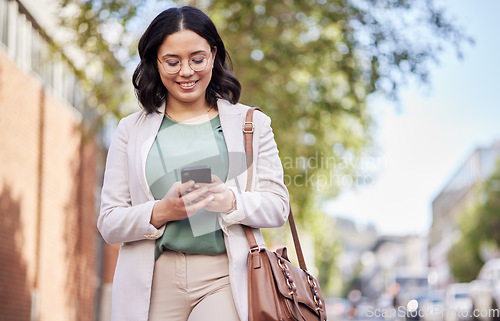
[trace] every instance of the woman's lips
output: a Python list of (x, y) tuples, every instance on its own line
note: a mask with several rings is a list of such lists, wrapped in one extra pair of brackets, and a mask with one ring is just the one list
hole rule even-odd
[(177, 82), (178, 86), (184, 90), (188, 90), (193, 88), (197, 85), (195, 84), (199, 81), (192, 81), (188, 82)]

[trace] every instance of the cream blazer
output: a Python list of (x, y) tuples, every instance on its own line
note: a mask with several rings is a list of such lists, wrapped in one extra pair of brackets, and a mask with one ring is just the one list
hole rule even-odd
[[(112, 244), (122, 243), (114, 276), (112, 291), (112, 321), (148, 321), (153, 272), (155, 264), (154, 254), (155, 240), (161, 236), (165, 227), (157, 229), (149, 223), (155, 201), (146, 180), (145, 169), (146, 159), (163, 119), (164, 105), (158, 113), (147, 114), (142, 110), (126, 117), (120, 121), (108, 152), (101, 198), (101, 207), (97, 225), (100, 232), (105, 241)], [(241, 104), (232, 105), (227, 100), (218, 100), (218, 107), (221, 125), (229, 153), (228, 179), (226, 183), (236, 196), (237, 210), (229, 214), (219, 214), (219, 222), (223, 231), (229, 262), (229, 274), (231, 287), (235, 304), (240, 320), (248, 321), (247, 280), (247, 255), (249, 248), (244, 232), (240, 224), (251, 226), (258, 243), (263, 246), (264, 241), (259, 228), (281, 227), (286, 221), (289, 211), (289, 197), (287, 189), (283, 182), (283, 170), (268, 116), (258, 111), (254, 112), (253, 165), (253, 176), (251, 192), (244, 192), (247, 176), (243, 134), (242, 128), (248, 107)]]

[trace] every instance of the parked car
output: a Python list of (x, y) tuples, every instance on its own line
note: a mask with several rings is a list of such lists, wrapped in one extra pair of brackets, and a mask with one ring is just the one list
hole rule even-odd
[(444, 316), (444, 295), (443, 291), (433, 290), (428, 290), (415, 297), (408, 302), (406, 309), (406, 320), (409, 321), (423, 320), (426, 321), (442, 321)]
[(482, 268), (476, 280), (471, 282), (470, 295), (473, 305), (473, 318), (482, 321), (496, 321), (500, 320), (500, 310), (498, 309), (500, 301), (500, 259), (494, 259), (486, 262)]
[(451, 284), (447, 287), (445, 301), (445, 321), (464, 321), (471, 320), (473, 313), (472, 306), (473, 306), (471, 297), (469, 296), (470, 288), (470, 284), (466, 283), (455, 283)]
[(416, 299), (416, 297), (421, 296), (429, 290), (428, 273), (427, 271), (423, 271), (418, 273), (404, 272), (399, 272), (394, 279), (398, 289), (399, 289), (395, 299), (395, 306), (397, 307), (401, 306), (406, 308), (408, 303), (412, 300)]
[(429, 321), (442, 321), (444, 317), (445, 313), (444, 303), (445, 301), (445, 295), (444, 291), (438, 290), (429, 290), (426, 294), (421, 303), (423, 313), (422, 320)]

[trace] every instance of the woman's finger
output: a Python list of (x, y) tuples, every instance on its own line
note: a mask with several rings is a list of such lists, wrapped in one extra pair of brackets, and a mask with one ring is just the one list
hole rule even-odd
[(178, 183), (178, 182), (174, 184), (174, 187), (177, 183), (178, 192), (179, 191), (181, 195), (185, 194), (191, 188), (195, 185), (195, 182), (192, 180), (189, 181), (184, 183)]
[(197, 189), (190, 192), (189, 192), (181, 197), (185, 205), (187, 205), (192, 202), (196, 201), (196, 200), (204, 195), (208, 190), (207, 186), (199, 189)]
[(186, 205), (185, 209), (188, 214), (188, 216), (190, 216), (196, 213), (201, 209), (205, 207), (211, 202), (213, 201), (214, 197), (215, 196), (211, 195), (207, 197), (196, 203), (191, 203), (193, 204)]

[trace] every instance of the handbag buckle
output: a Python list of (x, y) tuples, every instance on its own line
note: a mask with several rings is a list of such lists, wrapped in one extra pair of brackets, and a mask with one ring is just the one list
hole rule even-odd
[[(254, 131), (254, 123), (252, 122), (245, 122), (243, 128), (243, 132), (246, 133), (253, 133)], [(252, 128), (248, 129), (246, 129), (250, 126)]]
[(251, 248), (250, 249), (251, 252), (256, 251), (260, 252), (262, 249), (263, 248), (259, 245), (256, 246)]

